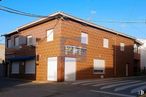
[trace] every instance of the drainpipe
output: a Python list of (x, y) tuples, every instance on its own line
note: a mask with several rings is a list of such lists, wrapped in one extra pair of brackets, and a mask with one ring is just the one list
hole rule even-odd
[(116, 52), (117, 54), (116, 50), (117, 44), (117, 40), (118, 32), (115, 36), (114, 41), (114, 74), (115, 78), (117, 75), (117, 71), (116, 68), (117, 70), (116, 65), (117, 65), (116, 62)]

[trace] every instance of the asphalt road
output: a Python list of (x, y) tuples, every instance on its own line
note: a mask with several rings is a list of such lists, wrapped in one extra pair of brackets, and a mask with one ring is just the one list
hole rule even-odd
[(0, 78), (0, 97), (136, 97), (137, 95), (137, 91), (139, 91), (141, 89), (145, 90), (146, 88), (146, 78), (145, 76), (143, 77), (139, 77), (121, 78), (111, 78), (105, 79), (87, 80), (83, 80), (71, 82), (52, 83), (37, 83), (26, 81), (11, 79), (4, 78)]

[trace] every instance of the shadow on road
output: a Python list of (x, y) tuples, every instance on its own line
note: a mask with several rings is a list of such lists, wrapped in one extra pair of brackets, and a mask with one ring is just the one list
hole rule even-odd
[(9, 88), (14, 87), (19, 85), (26, 84), (32, 81), (27, 81), (15, 79), (6, 78), (0, 77), (0, 91), (5, 88)]

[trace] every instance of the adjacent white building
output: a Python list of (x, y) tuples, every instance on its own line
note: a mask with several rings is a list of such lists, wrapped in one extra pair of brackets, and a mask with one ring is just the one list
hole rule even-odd
[(145, 70), (144, 69), (146, 70), (146, 39), (137, 39), (144, 44), (141, 46), (140, 45), (140, 50), (141, 64), (141, 70)]

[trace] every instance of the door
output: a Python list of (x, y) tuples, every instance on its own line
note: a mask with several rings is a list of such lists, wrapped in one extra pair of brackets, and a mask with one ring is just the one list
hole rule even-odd
[(126, 64), (126, 76), (128, 76), (128, 64)]
[(4, 76), (3, 75), (3, 64), (0, 63), (0, 77)]
[(65, 81), (72, 81), (76, 80), (76, 58), (70, 58), (66, 57), (65, 60)]
[(47, 79), (50, 81), (57, 81), (57, 57), (52, 57), (48, 58), (48, 68), (47, 66), (48, 70), (47, 69), (48, 73)]

